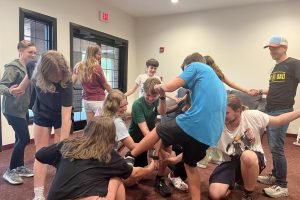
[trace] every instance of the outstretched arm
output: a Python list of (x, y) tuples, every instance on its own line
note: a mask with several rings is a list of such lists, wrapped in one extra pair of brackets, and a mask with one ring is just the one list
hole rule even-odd
[(136, 179), (141, 178), (149, 174), (154, 171), (157, 167), (158, 165), (157, 161), (152, 160), (150, 164), (148, 166), (144, 167), (133, 167), (133, 169), (132, 173), (129, 178), (133, 178)]
[(225, 76), (224, 75), (224, 79), (223, 82), (227, 85), (232, 88), (240, 91), (250, 95), (255, 96), (259, 94), (259, 91), (255, 89), (250, 89), (244, 88), (235, 83), (231, 81)]
[(136, 82), (132, 89), (126, 92), (125, 95), (125, 96), (129, 96), (134, 93), (137, 89), (138, 88), (138, 84)]
[(154, 86), (157, 91), (160, 92), (162, 91), (167, 92), (172, 92), (179, 88), (184, 86), (185, 85), (185, 81), (181, 78), (177, 77), (176, 78), (168, 82), (163, 84), (159, 84)]
[(290, 112), (282, 114), (278, 116), (269, 116), (269, 123), (268, 125), (276, 126), (280, 126), (281, 125), (286, 124), (300, 117), (300, 109), (297, 109), (297, 110)]

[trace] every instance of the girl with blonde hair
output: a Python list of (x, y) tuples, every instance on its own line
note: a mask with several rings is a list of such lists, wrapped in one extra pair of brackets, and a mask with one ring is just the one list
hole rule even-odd
[(129, 166), (126, 162), (114, 149), (116, 130), (112, 117), (97, 116), (92, 118), (84, 130), (84, 136), (69, 138), (57, 144), (39, 150), (36, 154), (36, 158), (42, 163), (52, 165), (56, 167), (57, 171), (53, 180), (48, 196), (48, 200), (65, 199), (70, 199), (93, 200), (101, 199), (105, 200), (120, 199), (125, 200), (125, 190), (121, 179), (134, 178), (145, 176), (155, 170), (156, 163), (153, 160), (150, 165), (145, 168), (135, 167)]
[[(113, 89), (110, 94), (109, 93), (104, 102), (101, 115), (107, 117), (113, 118), (116, 128), (116, 142), (120, 142), (130, 150), (134, 148), (136, 144), (133, 140), (129, 134), (124, 121), (123, 120), (126, 114), (127, 106), (128, 105), (127, 98), (120, 90), (114, 89)], [(99, 115), (99, 113), (96, 114)]]
[(81, 83), (83, 88), (83, 100), (84, 106), (86, 113), (87, 118), (87, 122), (89, 122), (99, 108), (103, 108), (102, 107), (105, 97), (105, 90), (109, 92), (113, 89), (111, 87), (108, 83), (103, 72), (102, 68), (99, 63), (101, 62), (101, 50), (100, 46), (96, 45), (88, 45), (86, 52), (86, 56), (85, 60), (80, 62), (76, 64), (73, 71), (72, 80), (75, 85), (78, 79)]
[[(35, 144), (37, 152), (41, 148), (49, 145), (52, 126), (54, 129), (54, 133), (55, 141), (63, 140), (69, 136), (71, 125), (71, 114), (72, 108), (73, 88), (70, 69), (63, 55), (59, 52), (50, 50), (42, 54), (40, 59), (36, 65), (28, 65), (27, 67), (28, 75), (24, 78), (22, 82), (15, 91), (17, 94), (29, 86), (31, 79), (36, 92), (36, 99), (32, 109), (34, 115), (33, 119), (34, 127), (33, 131)], [(42, 164), (37, 160), (34, 161), (34, 191), (35, 195), (34, 200), (44, 200), (44, 187), (47, 171), (47, 165)]]

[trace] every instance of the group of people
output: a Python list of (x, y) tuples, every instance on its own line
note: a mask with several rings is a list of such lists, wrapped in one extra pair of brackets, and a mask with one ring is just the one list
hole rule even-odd
[[(282, 36), (274, 36), (264, 48), (269, 48), (271, 56), (276, 62), (270, 77), (268, 90), (246, 89), (229, 80), (215, 63), (211, 57), (195, 53), (187, 56), (181, 65), (182, 73), (174, 79), (166, 83), (161, 83), (161, 77), (155, 75), (159, 64), (157, 60), (151, 58), (146, 62), (147, 74), (139, 75), (133, 88), (126, 93), (111, 88), (106, 79), (100, 64), (101, 58), (101, 48), (97, 45), (88, 46), (85, 60), (76, 64), (72, 73), (63, 55), (55, 50), (43, 53), (37, 63), (33, 62), (37, 50), (32, 42), (24, 40), (18, 44), (19, 58), (6, 65), (0, 84), (0, 91), (3, 96), (2, 111), (15, 132), (15, 143), (10, 165), (2, 177), (11, 184), (19, 184), (23, 182), (22, 177), (34, 177), (34, 200), (45, 200), (44, 188), (47, 171), (47, 164), (55, 166), (57, 170), (48, 195), (48, 199), (126, 199), (124, 185), (129, 185), (158, 170), (154, 186), (163, 197), (171, 196), (171, 190), (164, 179), (165, 169), (169, 166), (172, 172), (167, 176), (176, 189), (189, 190), (192, 200), (201, 198), (200, 183), (200, 175), (197, 169), (197, 163), (204, 158), (209, 147), (221, 150), (225, 161), (215, 168), (209, 179), (209, 198), (214, 199), (224, 199), (236, 185), (242, 186), (242, 200), (250, 200), (257, 181), (272, 186), (264, 189), (264, 194), (275, 198), (288, 195), (287, 182), (287, 166), (283, 147), (288, 124), (300, 116), (300, 110), (293, 111), (294, 99), (300, 76), (300, 61), (287, 56), (288, 41)], [(82, 85), (84, 106), (87, 116), (87, 124), (81, 136), (70, 136), (72, 101), (72, 85), (79, 80)], [(34, 138), (37, 152), (33, 171), (24, 165), (24, 150), (30, 139), (26, 117), (30, 102), (32, 90), (36, 93), (32, 106), (34, 129)], [(266, 114), (256, 110), (246, 110), (237, 96), (227, 94), (224, 84), (253, 96), (261, 94), (267, 95)], [(273, 172), (266, 176), (259, 176), (266, 165), (261, 139), (261, 133), (268, 128), (268, 141), (273, 161)], [(172, 98), (178, 103), (185, 102), (176, 118), (157, 124), (157, 115), (165, 115), (168, 110), (165, 98)], [(123, 119), (127, 109), (127, 97), (135, 92), (139, 87), (141, 96), (132, 104), (131, 121), (128, 130)], [(188, 90), (184, 98), (177, 98), (168, 93), (183, 87)], [(129, 149), (124, 160), (116, 151), (119, 142)], [(54, 126), (55, 144), (50, 145), (50, 134)]]

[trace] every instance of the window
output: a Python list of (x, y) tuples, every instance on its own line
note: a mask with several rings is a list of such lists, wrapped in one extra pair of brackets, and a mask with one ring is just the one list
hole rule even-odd
[[(49, 50), (54, 49), (56, 49), (56, 34), (57, 36), (56, 27), (56, 19), (52, 17), (21, 8), (20, 9), (20, 21), (19, 23), (20, 33), (19, 37), (20, 41), (24, 39), (27, 40), (32, 41), (35, 45), (37, 49), (37, 58), (39, 58), (42, 53)], [(32, 118), (33, 114), (31, 110), (29, 110), (29, 117)]]
[[(72, 23), (70, 24), (71, 52), (71, 59), (72, 67), (74, 67), (77, 62), (81, 61), (85, 58), (87, 46), (91, 44), (96, 44), (100, 46), (102, 51), (101, 66), (103, 70), (107, 80), (112, 87), (113, 88), (117, 88), (123, 91), (127, 86), (127, 61), (128, 41), (97, 31), (78, 25)], [(77, 83), (74, 87), (74, 99), (73, 97), (74, 105), (73, 103), (74, 111), (74, 121), (78, 122), (86, 120), (86, 114), (82, 104), (82, 89), (80, 83)], [(76, 122), (74, 128), (76, 131)]]

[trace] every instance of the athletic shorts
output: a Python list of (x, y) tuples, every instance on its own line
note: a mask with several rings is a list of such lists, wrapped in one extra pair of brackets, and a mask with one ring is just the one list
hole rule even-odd
[[(227, 161), (222, 163), (218, 166), (215, 169), (211, 175), (209, 179), (209, 184), (214, 183), (221, 183), (229, 185), (230, 190), (234, 189), (235, 183), (237, 183), (241, 185), (243, 185), (243, 181), (242, 177), (241, 170), (240, 156), (235, 156), (231, 161)], [(265, 166), (265, 162), (264, 155), (260, 152), (255, 152), (258, 158), (259, 166), (259, 174), (262, 172), (266, 165)]]
[(96, 113), (99, 108), (99, 112), (100, 110), (101, 112), (102, 108), (104, 101), (96, 101), (84, 100), (83, 98), (83, 102), (84, 106), (86, 112), (89, 112)]
[(172, 119), (172, 120), (162, 123), (158, 125), (156, 130), (162, 142), (165, 147), (169, 147), (171, 145), (179, 145), (182, 147), (183, 157), (183, 162), (188, 165), (192, 167), (196, 167), (197, 166), (197, 162), (203, 159), (206, 155), (206, 150), (209, 146), (197, 140), (190, 136), (186, 133), (177, 125), (176, 120), (177, 119)]

